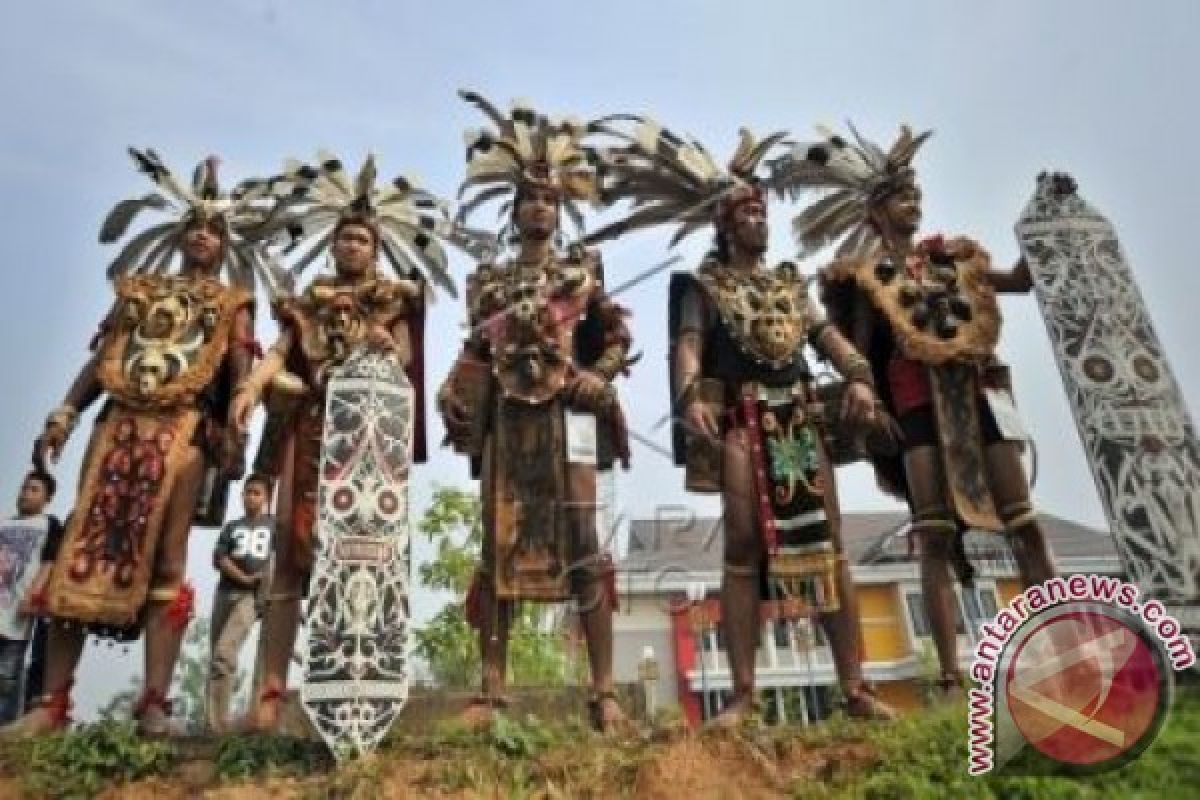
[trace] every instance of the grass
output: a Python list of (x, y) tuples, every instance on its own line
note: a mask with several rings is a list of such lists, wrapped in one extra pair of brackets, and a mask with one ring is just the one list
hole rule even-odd
[[(967, 776), (964, 706), (948, 706), (890, 724), (865, 724), (837, 716), (815, 729), (748, 727), (739, 732), (687, 732), (676, 719), (624, 737), (600, 738), (577, 719), (549, 721), (498, 716), (489, 728), (475, 731), (443, 723), (426, 733), (394, 736), (372, 757), (333, 769), (328, 758), (310, 743), (271, 737), (226, 739), (216, 749), (214, 781), (225, 787), (247, 787), (239, 797), (368, 799), (392, 796), (424, 796), (534, 798), (687, 797), (692, 800), (730, 796), (753, 798), (791, 797), (795, 800), (898, 800), (951, 797), (967, 800), (1171, 799), (1200, 797), (1200, 688), (1182, 689), (1158, 740), (1137, 760), (1116, 771), (1088, 777), (1043, 774)], [(158, 776), (170, 783), (179, 758), (172, 745), (138, 739), (129, 725), (110, 722), (0, 748), (0, 762), (6, 775), (17, 778), (30, 797), (89, 798), (104, 786)]]

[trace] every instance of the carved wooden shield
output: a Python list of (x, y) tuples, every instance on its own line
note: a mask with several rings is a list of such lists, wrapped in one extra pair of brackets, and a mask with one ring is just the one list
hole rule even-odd
[(409, 682), (409, 526), (407, 493), (414, 419), (414, 392), (394, 355), (359, 349), (333, 372), (327, 391), (318, 493), (317, 550), (305, 615), (307, 642), (301, 698), (314, 725), (339, 760), (368, 752), (381, 742), (407, 701)]

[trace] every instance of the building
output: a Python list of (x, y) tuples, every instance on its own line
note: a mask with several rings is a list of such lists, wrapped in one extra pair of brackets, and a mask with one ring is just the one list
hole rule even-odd
[[(614, 618), (615, 676), (621, 682), (638, 680), (638, 664), (650, 647), (658, 664), (657, 706), (678, 706), (693, 723), (719, 712), (732, 687), (720, 626), (719, 591), (723, 543), (720, 519), (666, 517), (631, 521), (627, 554), (617, 565), (619, 608)], [(917, 562), (908, 546), (906, 512), (845, 514), (842, 533), (857, 589), (864, 643), (864, 671), (882, 699), (901, 711), (918, 708), (923, 702), (925, 679), (937, 670), (921, 595)], [(767, 721), (807, 723), (828, 716), (835, 704), (837, 681), (830, 652), (819, 625), (773, 619), (771, 604), (764, 604), (761, 643), (757, 658), (757, 685)], [(977, 572), (974, 589), (958, 589), (960, 656), (965, 671), (969, 666), (976, 630), (1020, 591), (1015, 561), (1002, 536), (970, 531), (965, 540), (967, 553)], [(1105, 533), (1044, 513), (1041, 518), (1061, 573), (1123, 574), (1112, 538)]]

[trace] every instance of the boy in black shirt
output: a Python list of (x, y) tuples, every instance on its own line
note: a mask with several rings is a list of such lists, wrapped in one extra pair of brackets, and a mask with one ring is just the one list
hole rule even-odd
[(255, 474), (246, 479), (243, 486), (244, 517), (227, 523), (220, 534), (214, 550), (214, 566), (220, 574), (210, 622), (212, 651), (207, 700), (207, 724), (215, 734), (227, 731), (227, 714), (237, 669), (238, 655), (259, 613), (257, 600), (261, 582), (266, 579), (266, 566), (269, 560), (275, 520), (267, 512), (272, 487), (266, 477)]

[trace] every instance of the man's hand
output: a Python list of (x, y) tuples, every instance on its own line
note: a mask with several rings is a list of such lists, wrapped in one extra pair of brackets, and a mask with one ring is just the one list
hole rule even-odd
[(46, 592), (48, 588), (50, 575), (50, 564), (42, 564), (18, 606), (19, 613), (31, 616), (43, 613), (46, 600)]
[(869, 386), (854, 380), (847, 385), (842, 397), (841, 418), (848, 423), (856, 426), (865, 424), (873, 420), (876, 401), (876, 396)]
[(40, 437), (36, 438), (33, 447), (32, 461), (39, 471), (48, 472), (47, 465), (53, 465), (58, 461), (67, 438), (67, 431), (58, 425), (49, 425)]
[(706, 436), (710, 438), (718, 438), (720, 434), (717, 420), (711, 408), (706, 404), (694, 399), (686, 408), (684, 414), (684, 421), (688, 431), (693, 434)]
[(245, 436), (248, 430), (250, 418), (260, 399), (259, 392), (256, 388), (246, 385), (239, 389), (235, 394), (231, 403), (229, 415), (229, 420), (237, 436)]
[(1033, 278), (1026, 258), (1023, 255), (1016, 263), (1012, 269), (1010, 274), (1014, 283), (1013, 285), (1014, 291), (1026, 293), (1032, 290), (1034, 285)]
[(582, 369), (576, 371), (568, 388), (568, 398), (579, 406), (599, 413), (609, 405), (611, 390), (608, 383), (599, 375), (591, 371)]
[(42, 612), (41, 603), (42, 596), (38, 591), (36, 587), (31, 587), (25, 594), (18, 605), (18, 613), (28, 616), (36, 615)]
[(384, 327), (377, 325), (373, 325), (367, 330), (366, 341), (370, 348), (386, 352), (394, 352), (397, 348), (397, 344), (391, 332)]

